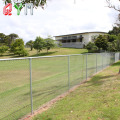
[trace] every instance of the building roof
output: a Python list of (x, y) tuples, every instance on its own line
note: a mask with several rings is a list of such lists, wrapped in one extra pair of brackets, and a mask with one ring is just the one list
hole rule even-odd
[(68, 34), (64, 35), (54, 36), (55, 37), (59, 37), (71, 35), (83, 34), (90, 33), (102, 33), (107, 34), (107, 32), (104, 32), (96, 31), (94, 32), (84, 32), (80, 33)]

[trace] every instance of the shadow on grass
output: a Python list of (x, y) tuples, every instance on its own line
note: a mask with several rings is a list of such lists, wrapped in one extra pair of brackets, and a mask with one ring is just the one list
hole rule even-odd
[(105, 81), (104, 79), (108, 79), (112, 77), (114, 77), (114, 75), (100, 76), (102, 75), (95, 75), (97, 76), (93, 76), (91, 80), (86, 83), (89, 83), (88, 87), (89, 86), (93, 86), (91, 85), (98, 86), (102, 85)]
[(120, 66), (120, 61), (116, 63), (111, 66)]
[(59, 51), (55, 51), (53, 52), (48, 52), (47, 54), (47, 52), (36, 54), (29, 57), (41, 56), (45, 56), (53, 54)]

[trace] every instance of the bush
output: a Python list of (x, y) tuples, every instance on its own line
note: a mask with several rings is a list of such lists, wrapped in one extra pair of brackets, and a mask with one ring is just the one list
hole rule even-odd
[(17, 55), (22, 56), (27, 56), (28, 54), (29, 53), (25, 50), (24, 45), (24, 41), (21, 39), (16, 39), (16, 40), (11, 46), (11, 52), (12, 52)]
[(98, 48), (95, 44), (95, 43), (90, 42), (84, 47), (90, 52), (97, 52), (98, 50)]
[(4, 54), (8, 49), (8, 47), (6, 46), (1, 46), (0, 49), (0, 55)]

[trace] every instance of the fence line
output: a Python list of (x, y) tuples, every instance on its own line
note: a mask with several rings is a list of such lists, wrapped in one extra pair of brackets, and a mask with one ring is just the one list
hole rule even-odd
[(120, 53), (88, 53), (86, 54), (62, 55), (52, 56), (31, 57), (21, 58), (0, 59), (0, 92), (0, 120), (4, 119), (5, 120), (10, 119), (8, 120), (18, 119), (30, 112), (33, 114), (33, 111), (37, 109), (43, 104), (49, 101), (59, 95), (67, 91), (74, 86), (81, 83), (84, 80), (96, 73), (102, 70), (108, 66), (120, 60)]

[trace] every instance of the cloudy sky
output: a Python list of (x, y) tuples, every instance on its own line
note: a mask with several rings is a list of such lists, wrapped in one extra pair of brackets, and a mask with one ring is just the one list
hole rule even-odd
[(0, 33), (10, 34), (11, 33), (15, 33), (19, 35), (26, 42), (30, 40), (35, 40), (36, 36), (46, 37), (49, 35), (53, 36), (67, 34), (78, 33), (82, 32), (99, 31), (108, 32), (112, 27), (116, 19), (118, 13), (114, 10), (107, 7), (107, 5), (106, 0), (75, 0), (76, 1), (74, 4), (74, 0), (50, 0), (47, 3), (44, 10), (43, 9), (39, 7), (38, 9), (33, 9), (33, 15), (30, 15), (30, 11), (28, 11), (28, 15), (24, 15), (24, 7), (21, 11), (20, 15), (18, 17), (17, 12), (17, 11), (13, 6), (12, 9), (12, 14), (11, 16), (7, 16), (3, 15), (3, 8), (4, 6), (3, 1), (0, 0)]

